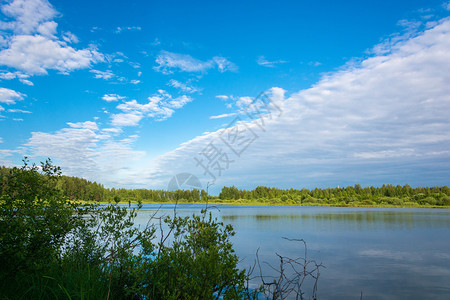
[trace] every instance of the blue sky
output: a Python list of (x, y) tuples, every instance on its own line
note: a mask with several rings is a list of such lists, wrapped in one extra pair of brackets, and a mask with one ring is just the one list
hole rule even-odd
[(106, 187), (147, 188), (165, 188), (174, 175), (185, 172), (198, 176), (203, 185), (213, 181), (213, 194), (226, 184), (250, 189), (262, 184), (284, 188), (321, 187), (353, 185), (409, 184), (413, 186), (448, 185), (450, 176), (450, 39), (450, 2), (432, 1), (140, 1), (67, 1), (16, 0), (1, 2), (0, 35), (0, 165), (20, 165), (24, 155), (37, 162), (49, 157), (62, 168), (64, 173), (104, 183)]

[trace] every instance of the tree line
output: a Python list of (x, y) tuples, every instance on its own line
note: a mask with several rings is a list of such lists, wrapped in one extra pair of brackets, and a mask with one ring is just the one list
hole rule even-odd
[[(143, 202), (162, 203), (185, 202), (192, 203), (205, 202), (207, 199), (212, 202), (235, 203), (249, 203), (307, 205), (367, 206), (376, 205), (407, 206), (450, 206), (450, 190), (447, 186), (439, 187), (412, 187), (407, 184), (402, 186), (389, 184), (378, 187), (363, 187), (358, 184), (353, 186), (329, 188), (301, 189), (281, 189), (273, 187), (259, 186), (252, 190), (240, 189), (234, 186), (223, 188), (218, 196), (208, 196), (205, 190), (198, 189), (169, 191), (165, 190), (110, 188), (105, 188), (102, 184), (77, 177), (59, 176), (56, 186), (69, 200), (74, 200), (101, 202)], [(8, 175), (11, 169), (6, 167), (0, 167), (0, 192), (8, 183)]]
[(364, 187), (357, 184), (353, 186), (331, 188), (299, 189), (282, 189), (271, 187), (260, 186), (251, 190), (239, 189), (234, 186), (230, 187), (224, 187), (218, 197), (220, 200), (242, 200), (263, 202), (279, 200), (278, 201), (296, 204), (329, 204), (344, 205), (348, 204), (375, 205), (419, 205), (450, 206), (450, 190), (447, 186), (439, 187), (419, 187), (413, 188), (408, 184), (395, 186), (390, 184), (379, 187)]
[[(153, 202), (158, 203), (178, 201), (199, 202), (203, 199), (206, 199), (206, 191), (197, 189), (189, 190), (179, 190), (173, 191), (161, 190), (143, 189), (105, 188), (102, 184), (82, 178), (62, 175), (57, 178), (56, 187), (66, 197), (70, 200), (79, 201), (110, 202), (126, 202), (131, 201), (136, 202)], [(0, 193), (9, 185), (8, 176), (13, 169), (2, 166), (0, 169)]]

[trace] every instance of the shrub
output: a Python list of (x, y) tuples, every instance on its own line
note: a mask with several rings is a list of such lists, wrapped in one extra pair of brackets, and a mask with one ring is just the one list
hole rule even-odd
[(244, 291), (245, 273), (237, 269), (238, 258), (234, 253), (230, 239), (234, 234), (232, 227), (219, 222), (210, 215), (200, 216), (166, 218), (164, 221), (172, 231), (174, 240), (170, 246), (160, 244), (157, 252), (146, 253), (152, 255), (156, 255), (156, 259), (146, 259), (137, 271), (145, 283), (139, 287), (139, 294), (145, 294), (151, 299), (188, 299), (192, 298), (203, 299), (215, 299), (219, 297), (226, 299), (237, 299)]
[(0, 196), (0, 265), (2, 266), (0, 274), (0, 283), (10, 279), (44, 269), (60, 257), (65, 238), (79, 223), (81, 219), (79, 215), (74, 214), (74, 205), (68, 202), (55, 187), (57, 177), (60, 173), (60, 169), (51, 165), (51, 161), (47, 160), (39, 169), (36, 165), (29, 166), (25, 158), (23, 168), (12, 168), (8, 175), (2, 177), (3, 192)]
[(370, 200), (364, 200), (360, 203), (363, 205), (370, 205), (368, 206), (374, 205), (374, 202)]
[(445, 196), (443, 197), (442, 197), (440, 201), (440, 205), (446, 206), (450, 206), (450, 196)]
[[(0, 202), (0, 288), (2, 299), (23, 298), (29, 299), (64, 298), (91, 299), (172, 299), (186, 298), (207, 299), (218, 297), (226, 299), (236, 298), (244, 292), (245, 274), (237, 269), (238, 258), (234, 252), (229, 238), (234, 235), (233, 228), (205, 215), (182, 218), (167, 218), (163, 221), (172, 230), (155, 242), (156, 219), (150, 220), (146, 228), (141, 229), (134, 227), (134, 220), (141, 205), (134, 209), (114, 204), (103, 206), (95, 204), (82, 206), (78, 203), (69, 202), (55, 187), (56, 180), (60, 174), (59, 168), (52, 165), (50, 159), (39, 167), (29, 166), (26, 160), (23, 168), (13, 168), (7, 176), (2, 176)], [(171, 244), (167, 243), (169, 235), (174, 238)]]

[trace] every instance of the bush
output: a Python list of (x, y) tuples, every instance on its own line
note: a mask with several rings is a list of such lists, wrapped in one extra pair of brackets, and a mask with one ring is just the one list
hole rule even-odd
[(62, 249), (66, 236), (79, 224), (81, 219), (79, 215), (73, 214), (75, 207), (65, 199), (55, 187), (56, 179), (60, 172), (59, 168), (52, 166), (50, 159), (42, 164), (40, 169), (42, 173), (38, 172), (39, 168), (34, 165), (30, 166), (25, 158), (23, 168), (12, 168), (8, 175), (2, 177), (2, 183), (3, 189), (0, 198), (0, 263), (2, 267), (0, 273), (0, 282), (4, 283), (10, 279), (44, 269), (50, 264), (55, 263), (62, 253)]
[(165, 222), (173, 232), (174, 241), (170, 246), (160, 245), (156, 254), (156, 259), (147, 259), (138, 270), (139, 275), (147, 285), (141, 285), (139, 293), (148, 295), (150, 299), (188, 299), (192, 298), (203, 299), (214, 299), (219, 296), (228, 299), (237, 299), (244, 291), (245, 273), (237, 269), (238, 258), (234, 253), (230, 239), (235, 233), (230, 225), (225, 226), (210, 216), (201, 216), (165, 218)]
[[(23, 168), (12, 168), (7, 176), (2, 176), (0, 202), (0, 288), (3, 299), (39, 299), (56, 298), (99, 299), (173, 299), (186, 298), (208, 299), (219, 297), (226, 299), (238, 298), (243, 294), (246, 277), (237, 267), (238, 258), (234, 252), (230, 239), (234, 232), (231, 226), (218, 222), (209, 215), (186, 217), (165, 218), (164, 222), (171, 229), (168, 234), (155, 241), (156, 226), (149, 219), (149, 225), (144, 230), (134, 227), (134, 220), (141, 205), (136, 209), (111, 204), (107, 206), (85, 205), (68, 201), (55, 187), (55, 183), (60, 174), (59, 168), (52, 165), (50, 159), (39, 167), (29, 166), (26, 160)], [(167, 243), (169, 235), (174, 238), (171, 244)]]
[(317, 199), (312, 197), (310, 197), (306, 198), (303, 202), (305, 204), (310, 203), (314, 204), (318, 202), (318, 201)]
[(362, 205), (366, 205), (370, 206), (374, 205), (374, 202), (370, 200), (363, 200), (361, 203)]
[(442, 197), (440, 201), (440, 205), (446, 206), (450, 206), (450, 196), (445, 196), (443, 197)]

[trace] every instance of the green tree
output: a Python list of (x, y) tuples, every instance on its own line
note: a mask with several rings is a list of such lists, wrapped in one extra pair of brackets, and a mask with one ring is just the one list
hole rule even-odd
[(74, 208), (56, 188), (56, 181), (60, 173), (60, 169), (52, 165), (50, 159), (43, 163), (39, 169), (36, 165), (29, 165), (25, 157), (23, 168), (11, 168), (9, 174), (2, 176), (3, 190), (0, 199), (0, 263), (1, 267), (0, 281), (4, 283), (5, 278), (18, 276), (44, 268), (61, 253), (65, 237), (78, 223), (79, 219), (74, 214)]
[[(82, 299), (233, 299), (242, 298), (246, 276), (237, 267), (238, 258), (235, 254), (229, 238), (235, 233), (230, 225), (226, 226), (209, 215), (167, 218), (163, 221), (171, 229), (168, 234), (155, 241), (157, 219), (150, 219), (146, 228), (137, 228), (134, 221), (140, 208), (129, 208), (115, 204), (101, 206), (97, 204), (81, 205), (68, 200), (57, 186), (61, 170), (48, 160), (39, 167), (31, 165), (25, 160), (24, 167), (10, 169), (8, 173), (2, 170), (0, 204), (0, 289), (2, 299), (59, 299), (63, 298)], [(127, 191), (120, 189), (113, 197), (127, 197)]]

